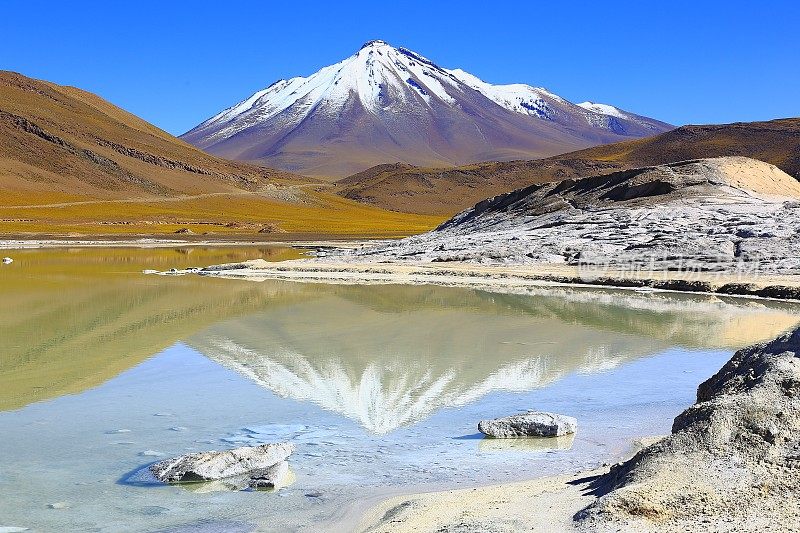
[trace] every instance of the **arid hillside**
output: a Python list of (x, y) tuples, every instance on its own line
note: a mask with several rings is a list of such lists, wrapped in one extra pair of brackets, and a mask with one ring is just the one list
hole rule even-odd
[(454, 214), (486, 198), (533, 184), (607, 173), (623, 169), (636, 168), (693, 159), (727, 156), (745, 156), (773, 164), (796, 178), (800, 178), (800, 117), (762, 122), (701, 126), (685, 126), (653, 137), (601, 146), (539, 160), (484, 163), (450, 168), (424, 168), (400, 164), (377, 166), (338, 181), (338, 191), (342, 196), (389, 209), (421, 213)]
[(7, 234), (150, 234), (182, 232), (225, 234), (254, 234), (287, 233), (317, 235), (401, 235), (429, 229), (441, 218), (400, 215), (338, 197), (328, 192), (328, 186), (306, 177), (215, 157), (195, 148), (93, 94), (71, 87), (64, 87), (9, 72), (0, 72), (0, 233)]

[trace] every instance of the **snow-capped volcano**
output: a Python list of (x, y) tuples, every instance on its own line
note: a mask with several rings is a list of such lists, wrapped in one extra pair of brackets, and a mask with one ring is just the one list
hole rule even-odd
[[(399, 161), (418, 165), (441, 166), (488, 160), (541, 157), (599, 144), (660, 133), (671, 128), (668, 124), (618, 110), (612, 106), (576, 105), (544, 89), (521, 84), (492, 85), (460, 69), (446, 70), (416, 52), (377, 40), (368, 42), (351, 57), (308, 76), (278, 81), (200, 124), (182, 138), (212, 153), (234, 159), (256, 161), (274, 167), (315, 175), (343, 176), (376, 164)], [(605, 113), (605, 106), (618, 112)]]

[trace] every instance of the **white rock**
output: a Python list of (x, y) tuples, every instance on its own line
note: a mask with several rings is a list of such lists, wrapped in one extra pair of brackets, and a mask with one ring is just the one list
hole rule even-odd
[(575, 418), (552, 413), (532, 411), (524, 414), (489, 420), (483, 420), (478, 425), (479, 431), (491, 437), (500, 438), (527, 437), (556, 437), (575, 433), (577, 426), (577, 422)]
[(290, 443), (281, 443), (247, 447), (242, 447), (224, 451), (210, 451), (189, 454), (161, 461), (150, 466), (151, 473), (159, 480), (163, 482), (184, 482), (217, 480), (235, 476), (239, 476), (266, 469), (287, 459), (294, 450), (294, 445)]

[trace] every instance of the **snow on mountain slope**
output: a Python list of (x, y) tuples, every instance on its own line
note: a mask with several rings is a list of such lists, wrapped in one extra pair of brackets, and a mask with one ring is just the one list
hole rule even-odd
[(591, 102), (587, 101), (577, 104), (577, 105), (582, 108), (595, 113), (620, 118), (629, 118), (629, 116), (616, 107), (611, 105)]
[(552, 108), (548, 105), (548, 101), (554, 101), (565, 104), (566, 101), (542, 88), (534, 87), (522, 84), (494, 85), (487, 83), (473, 75), (460, 69), (455, 69), (447, 71), (458, 80), (479, 92), (501, 106), (516, 112), (539, 117), (545, 119), (552, 119), (554, 115)]
[(315, 175), (343, 176), (380, 163), (400, 161), (418, 165), (441, 166), (495, 159), (534, 158), (605, 143), (659, 133), (671, 128), (668, 124), (631, 115), (636, 120), (601, 113), (578, 106), (543, 89), (520, 84), (494, 86), (460, 69), (446, 70), (416, 52), (371, 40), (352, 56), (311, 75), (279, 81), (200, 124), (182, 137), (187, 141), (217, 155), (236, 159), (257, 161), (272, 166)]

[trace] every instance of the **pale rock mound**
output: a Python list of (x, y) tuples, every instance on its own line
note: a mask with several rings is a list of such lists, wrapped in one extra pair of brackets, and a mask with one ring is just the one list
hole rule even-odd
[(672, 435), (644, 449), (627, 462), (617, 465), (593, 483), (593, 488), (603, 496), (576, 516), (580, 523), (592, 530), (670, 531), (674, 530), (757, 531), (800, 529), (800, 366), (800, 333), (798, 329), (771, 342), (740, 350), (718, 373), (699, 386), (696, 404), (675, 418)]
[(336, 261), (382, 261), (507, 263), (520, 264), (561, 264), (592, 267), (681, 271), (729, 271), (800, 273), (800, 183), (773, 165), (744, 157), (725, 157), (674, 163), (573, 180), (535, 185), (488, 199), (452, 218), (433, 232), (382, 245), (338, 254)]

